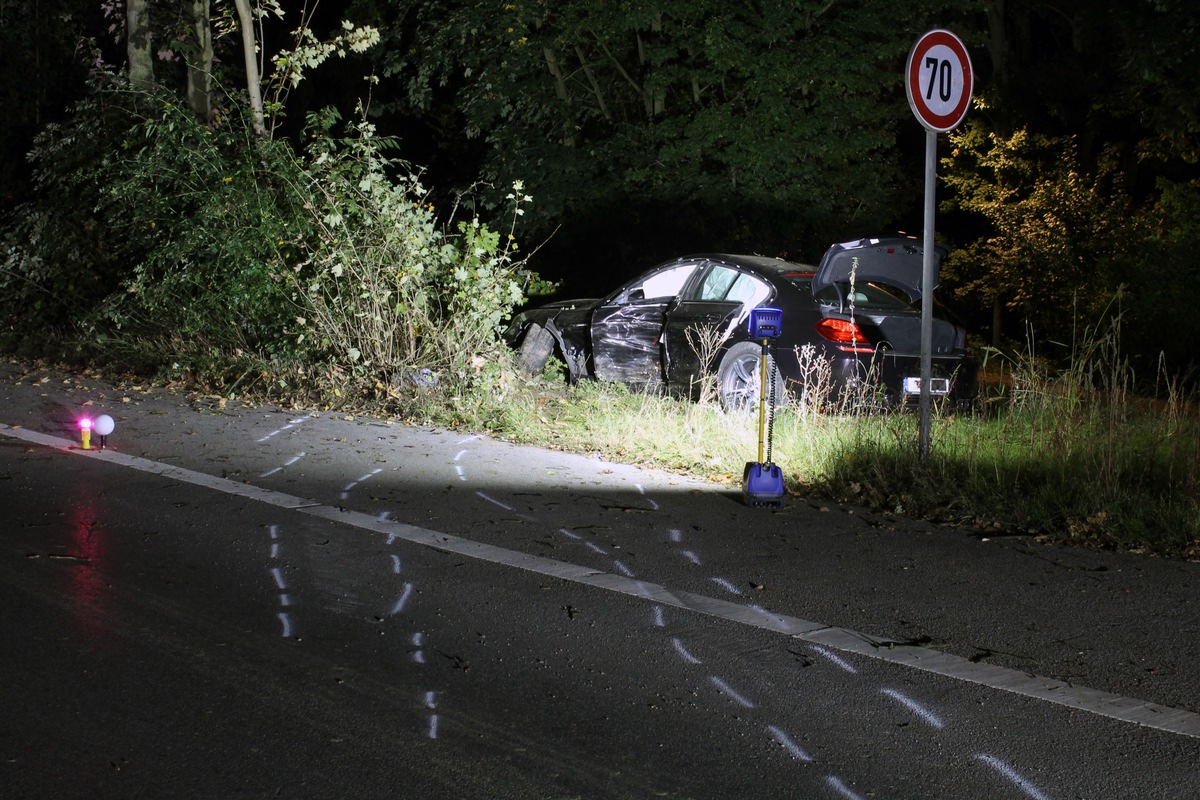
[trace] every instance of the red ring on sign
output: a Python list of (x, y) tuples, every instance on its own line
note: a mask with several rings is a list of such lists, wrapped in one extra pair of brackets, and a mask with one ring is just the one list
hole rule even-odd
[[(970, 105), (973, 86), (973, 73), (970, 58), (961, 40), (951, 32), (939, 29), (930, 31), (921, 37), (910, 52), (906, 73), (906, 90), (910, 104), (915, 114), (925, 127), (938, 132), (944, 132), (955, 128), (963, 119)], [(959, 60), (963, 73), (963, 90), (958, 103), (950, 113), (943, 115), (936, 114), (928, 107), (920, 96), (920, 70), (923, 56), (931, 49), (939, 44), (953, 51)], [(915, 85), (918, 89), (917, 93), (912, 92)]]

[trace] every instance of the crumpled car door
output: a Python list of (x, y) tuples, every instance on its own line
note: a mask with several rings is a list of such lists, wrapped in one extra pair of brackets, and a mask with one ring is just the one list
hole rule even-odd
[(661, 386), (663, 378), (661, 339), (667, 308), (677, 300), (679, 293), (698, 267), (700, 262), (676, 262), (651, 271), (625, 286), (601, 304), (593, 313), (591, 321), (593, 371), (597, 379), (618, 382), (637, 388)]

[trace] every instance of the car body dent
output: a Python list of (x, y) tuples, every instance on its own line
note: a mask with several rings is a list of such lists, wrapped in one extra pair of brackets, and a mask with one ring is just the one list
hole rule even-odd
[(613, 305), (609, 304), (601, 305), (593, 311), (591, 323), (592, 361), (594, 375), (597, 379), (618, 382), (637, 387), (657, 387), (663, 382), (661, 346), (661, 337), (668, 301), (659, 299)]

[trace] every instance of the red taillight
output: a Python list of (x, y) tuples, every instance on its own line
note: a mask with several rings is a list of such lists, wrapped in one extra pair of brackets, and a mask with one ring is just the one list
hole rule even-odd
[(821, 336), (839, 345), (839, 349), (849, 352), (861, 352), (868, 353), (874, 351), (871, 343), (856, 323), (847, 320), (827, 318), (818, 322), (815, 327)]

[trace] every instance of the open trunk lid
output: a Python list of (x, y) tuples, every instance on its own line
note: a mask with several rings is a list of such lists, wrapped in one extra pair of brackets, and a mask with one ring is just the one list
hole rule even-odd
[[(902, 290), (914, 304), (922, 298), (923, 243), (914, 237), (895, 237), (869, 238), (832, 245), (825, 253), (812, 280), (812, 292), (817, 295), (822, 289), (849, 281), (853, 272), (856, 282), (884, 283)], [(940, 266), (948, 251), (944, 246), (935, 244), (934, 261), (935, 282), (932, 288), (936, 289)]]

